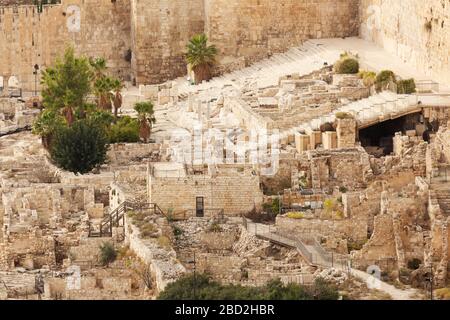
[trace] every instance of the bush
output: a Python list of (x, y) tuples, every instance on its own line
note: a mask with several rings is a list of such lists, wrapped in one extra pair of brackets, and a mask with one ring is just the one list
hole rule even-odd
[(159, 246), (166, 249), (170, 247), (171, 243), (170, 239), (168, 237), (164, 236), (160, 236), (159, 238), (158, 236), (157, 242)]
[(395, 73), (389, 70), (383, 70), (377, 75), (375, 80), (375, 84), (377, 91), (380, 91), (387, 87), (391, 82), (396, 83), (396, 78)]
[(110, 127), (109, 134), (109, 139), (110, 143), (132, 143), (139, 142), (139, 125), (138, 120), (127, 116), (118, 119), (118, 121)]
[(144, 222), (139, 226), (141, 238), (154, 238), (157, 236), (158, 232), (157, 228), (151, 223), (147, 222)]
[(246, 287), (239, 285), (223, 285), (215, 281), (212, 281), (208, 275), (202, 274), (195, 275), (186, 275), (180, 278), (176, 281), (167, 285), (164, 291), (161, 292), (158, 299), (163, 300), (190, 300), (194, 299), (205, 300), (311, 300), (315, 299), (320, 300), (337, 300), (339, 296), (337, 289), (333, 286), (321, 279), (317, 279), (312, 286), (309, 287), (296, 284), (291, 284), (285, 285), (278, 279), (270, 281), (266, 285), (257, 287)]
[(58, 167), (75, 173), (79, 173), (83, 174), (104, 163), (106, 159), (106, 153), (108, 148), (107, 143), (107, 139), (102, 129), (92, 124), (88, 121), (77, 121), (70, 127), (62, 127), (57, 130), (50, 154), (52, 159)]
[(289, 212), (287, 215), (288, 218), (295, 219), (301, 219), (305, 218), (305, 213), (301, 212)]
[(117, 257), (117, 252), (112, 244), (108, 242), (104, 243), (100, 246), (100, 261), (103, 266), (106, 266), (115, 261)]
[(354, 119), (353, 115), (349, 113), (345, 112), (337, 112), (335, 115), (336, 119), (342, 119), (340, 120), (347, 119)]
[(368, 240), (362, 241), (357, 241), (350, 239), (348, 240), (347, 241), (347, 248), (349, 253), (352, 251), (357, 251), (361, 250), (363, 246), (364, 246), (367, 241)]
[(177, 237), (181, 236), (184, 232), (185, 231), (181, 228), (177, 226), (173, 226), (173, 233), (175, 237)]
[(348, 190), (345, 186), (341, 186), (340, 188), (339, 186), (339, 192), (343, 193), (347, 193), (348, 191)]
[(222, 232), (223, 230), (221, 226), (217, 223), (213, 223), (208, 229), (209, 232), (218, 233)]
[(370, 87), (374, 85), (376, 81), (376, 73), (371, 71), (360, 71), (358, 75), (363, 80), (363, 84), (367, 87)]
[(400, 94), (411, 94), (416, 92), (416, 85), (414, 79), (408, 79), (406, 80), (401, 80), (397, 82), (397, 93)]
[(359, 71), (359, 64), (358, 60), (355, 59), (350, 57), (344, 57), (336, 63), (335, 68), (335, 72), (339, 74), (357, 74)]

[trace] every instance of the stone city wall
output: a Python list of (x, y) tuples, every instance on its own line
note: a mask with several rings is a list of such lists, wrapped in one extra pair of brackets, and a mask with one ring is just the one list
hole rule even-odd
[(388, 51), (396, 55), (415, 66), (424, 73), (435, 78), (441, 82), (450, 83), (450, 62), (449, 58), (450, 44), (450, 2), (441, 0), (411, 0), (407, 1), (389, 0), (361, 0), (360, 17), (361, 21), (360, 32), (362, 38), (376, 43), (382, 46)]
[(359, 0), (286, 0), (282, 1), (260, 0), (205, 0), (206, 24), (206, 32), (212, 42), (217, 45), (220, 52), (220, 59), (222, 63), (233, 63), (239, 58), (244, 60), (247, 64), (251, 62), (268, 56), (269, 54), (286, 50), (290, 47), (300, 45), (302, 41), (312, 38), (327, 38), (353, 36), (357, 35), (358, 7)]
[(356, 35), (358, 27), (358, 0), (292, 0), (280, 2), (265, 0), (226, 0), (120, 0), (116, 1), (104, 0), (62, 0), (62, 4), (44, 6), (41, 14), (35, 4), (10, 6), (10, 1), (0, 3), (0, 52), (0, 73), (7, 85), (10, 76), (15, 76), (24, 91), (34, 91), (33, 65), (38, 64), (42, 69), (52, 64), (57, 56), (61, 54), (67, 45), (73, 44), (77, 52), (92, 56), (104, 56), (108, 61), (113, 73), (127, 80), (134, 80), (139, 84), (159, 83), (186, 74), (185, 54), (187, 41), (195, 34), (206, 32), (220, 51), (219, 62), (232, 68), (241, 67), (250, 62), (266, 57), (271, 53), (283, 51), (310, 38), (338, 37)]
[(109, 0), (63, 0), (61, 5), (44, 5), (42, 13), (38, 13), (36, 5), (29, 5), (9, 7), (0, 7), (0, 76), (4, 77), (3, 86), (8, 83), (11, 76), (15, 76), (19, 84), (24, 91), (33, 91), (35, 87), (34, 65), (38, 64), (41, 70), (53, 64), (56, 57), (62, 55), (66, 46), (73, 45), (77, 53), (82, 53), (89, 56), (106, 58), (111, 71), (118, 76), (128, 79), (130, 72), (130, 62), (125, 58), (129, 49), (131, 49), (130, 32), (130, 0), (121, 0), (113, 2)]

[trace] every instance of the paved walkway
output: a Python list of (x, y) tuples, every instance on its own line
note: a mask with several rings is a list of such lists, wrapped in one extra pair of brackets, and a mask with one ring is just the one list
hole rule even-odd
[[(326, 259), (320, 251), (315, 246), (311, 245), (302, 244), (301, 241), (295, 241), (277, 233), (276, 232), (276, 227), (252, 222), (247, 222), (247, 229), (250, 233), (269, 241), (298, 249), (301, 254), (311, 263), (311, 256), (313, 256), (314, 264), (322, 267), (329, 268), (333, 267), (343, 271), (348, 272), (349, 270), (347, 265), (335, 264)], [(365, 282), (370, 289), (376, 289), (385, 293), (391, 296), (393, 300), (413, 300), (420, 299), (420, 295), (417, 289), (401, 289), (382, 281), (366, 272), (356, 269), (350, 268), (350, 273), (354, 276)], [(302, 245), (306, 248), (299, 248), (299, 245)], [(310, 252), (305, 254), (304, 249)]]

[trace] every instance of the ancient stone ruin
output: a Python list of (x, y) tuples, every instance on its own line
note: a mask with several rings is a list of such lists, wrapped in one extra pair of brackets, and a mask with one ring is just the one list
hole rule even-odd
[[(40, 6), (31, 1), (0, 1), (0, 299), (93, 299), (155, 299), (168, 285), (193, 272), (205, 273), (221, 283), (255, 287), (274, 279), (310, 287), (318, 277), (338, 287), (340, 296), (352, 299), (428, 299), (430, 295), (448, 299), (450, 248), (450, 47), (450, 3), (443, 1), (407, 1), (343, 0), (288, 1), (206, 0), (64, 0)], [(110, 143), (106, 161), (87, 174), (72, 173), (57, 167), (32, 126), (46, 107), (42, 95), (42, 71), (52, 66), (68, 45), (85, 57), (105, 57), (109, 72), (123, 81), (120, 115), (141, 119), (133, 107), (137, 102), (153, 101), (155, 119), (149, 141)], [(218, 50), (210, 81), (192, 84), (185, 59), (187, 42), (194, 34), (205, 33)], [(358, 61), (360, 71), (374, 73), (373, 82), (368, 84), (362, 72), (338, 72), (337, 65), (347, 56)], [(391, 69), (397, 78), (378, 88), (375, 75)], [(414, 78), (415, 90), (403, 93), (399, 84)], [(114, 251), (113, 261), (105, 261), (104, 250)]]

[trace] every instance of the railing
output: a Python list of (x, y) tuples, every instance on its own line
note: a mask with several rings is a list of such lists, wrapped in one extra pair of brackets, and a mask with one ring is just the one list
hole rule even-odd
[(125, 201), (103, 218), (104, 219), (100, 222), (99, 231), (95, 232), (91, 224), (89, 222), (89, 237), (101, 237), (105, 236), (112, 237), (112, 227), (125, 227), (125, 214), (130, 211), (141, 211), (148, 210), (152, 213), (157, 214), (164, 215), (163, 211), (159, 207), (156, 203), (144, 203)]
[(332, 252), (328, 252), (323, 248), (312, 234), (304, 234), (299, 236), (295, 236), (287, 234), (280, 235), (275, 228), (269, 225), (259, 225), (256, 223), (251, 223), (247, 218), (243, 217), (243, 225), (250, 233), (254, 233), (259, 238), (289, 247), (296, 248), (309, 263), (313, 265), (317, 265), (325, 267), (340, 267), (343, 269), (347, 269), (350, 265), (350, 260), (348, 255), (334, 253)]

